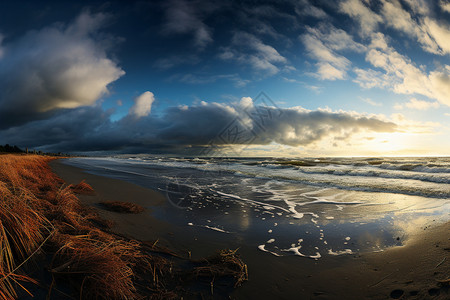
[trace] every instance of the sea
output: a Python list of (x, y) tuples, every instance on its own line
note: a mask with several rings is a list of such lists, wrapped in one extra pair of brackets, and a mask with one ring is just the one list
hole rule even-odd
[(258, 251), (262, 251), (271, 256), (295, 256), (318, 260), (325, 256), (346, 255), (364, 252), (383, 251), (388, 248), (402, 246), (416, 233), (427, 229), (429, 225), (442, 223), (450, 221), (450, 157), (412, 157), (390, 158), (386, 157), (326, 158), (173, 157), (140, 154), (103, 157), (77, 157), (64, 160), (66, 164), (81, 168), (92, 174), (123, 180), (156, 190), (163, 194), (167, 200), (163, 206), (152, 208), (152, 217), (183, 227), (191, 227), (197, 231), (208, 231), (214, 239), (237, 240)]

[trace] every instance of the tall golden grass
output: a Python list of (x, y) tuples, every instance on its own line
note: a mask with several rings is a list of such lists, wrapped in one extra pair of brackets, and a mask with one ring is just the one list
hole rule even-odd
[(37, 183), (42, 175), (42, 161), (36, 157), (28, 157), (25, 159), (19, 156), (13, 155), (0, 155), (0, 248), (0, 298), (5, 299), (17, 298), (16, 287), (22, 287), (21, 282), (25, 281), (34, 282), (30, 277), (20, 273), (20, 267), (28, 258), (40, 245), (45, 238), (52, 230), (52, 226), (41, 210), (35, 208), (39, 205), (38, 194), (43, 192), (39, 190), (40, 186)]
[(174, 271), (173, 262), (166, 257), (182, 258), (172, 252), (156, 245), (128, 239), (103, 229), (110, 223), (101, 219), (95, 211), (82, 205), (75, 193), (94, 194), (93, 188), (83, 181), (77, 185), (65, 185), (63, 181), (52, 172), (48, 163), (55, 158), (33, 155), (0, 155), (0, 299), (14, 299), (25, 293), (30, 293), (25, 286), (39, 283), (24, 272), (24, 267), (28, 267), (30, 261), (35, 260), (36, 254), (45, 250), (45, 254), (52, 257), (51, 261), (45, 262), (41, 261), (36, 265), (49, 270), (53, 281), (48, 286), (48, 300), (54, 291), (58, 291), (59, 282), (69, 283), (73, 290), (73, 294), (81, 299), (174, 299), (180, 297), (174, 291), (189, 277), (207, 277), (212, 278), (211, 284), (217, 277), (226, 276), (234, 278), (236, 286), (247, 280), (247, 268), (234, 251), (222, 251), (218, 256), (191, 270)]
[(35, 282), (35, 280), (24, 274), (21, 270), (25, 262), (33, 258), (34, 253), (45, 243), (45, 247), (53, 256), (49, 269), (56, 279), (61, 278), (72, 285), (83, 299), (135, 299), (138, 295), (133, 283), (133, 266), (139, 261), (140, 266), (146, 264), (145, 256), (139, 249), (139, 244), (135, 241), (128, 241), (102, 231), (96, 227), (99, 217), (95, 212), (82, 206), (73, 192), (92, 193), (92, 189), (87, 183), (83, 182), (75, 186), (67, 186), (49, 169), (48, 162), (53, 158), (31, 155), (0, 155), (0, 299), (18, 298), (17, 289), (25, 290), (22, 282)]

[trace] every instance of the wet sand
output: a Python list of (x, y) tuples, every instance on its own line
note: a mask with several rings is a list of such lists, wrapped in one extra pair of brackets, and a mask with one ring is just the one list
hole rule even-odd
[[(409, 235), (409, 239), (403, 242), (404, 246), (391, 248), (382, 252), (323, 257), (318, 260), (293, 256), (278, 257), (246, 245), (245, 241), (235, 239), (232, 235), (195, 227), (179, 226), (160, 220), (152, 216), (153, 212), (167, 205), (163, 194), (127, 182), (89, 174), (80, 169), (55, 161), (50, 164), (54, 171), (68, 183), (78, 183), (84, 179), (96, 190), (96, 196), (80, 196), (83, 203), (96, 207), (102, 217), (115, 222), (114, 231), (127, 236), (142, 240), (158, 240), (163, 245), (169, 247), (179, 253), (191, 253), (195, 259), (211, 255), (215, 250), (227, 248), (234, 249), (238, 248), (249, 269), (249, 281), (229, 295), (233, 299), (400, 299), (449, 299), (450, 295), (448, 286), (439, 285), (438, 280), (448, 279), (450, 275), (450, 222), (439, 224), (432, 222), (425, 227), (417, 229)], [(133, 202), (147, 208), (143, 213), (137, 215), (116, 213), (104, 210), (97, 204), (101, 201), (122, 201)], [(222, 298), (216, 292), (214, 298)]]

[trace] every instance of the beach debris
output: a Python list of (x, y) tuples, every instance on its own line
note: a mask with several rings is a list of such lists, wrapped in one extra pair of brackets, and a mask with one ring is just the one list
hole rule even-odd
[(143, 207), (137, 204), (129, 202), (115, 201), (104, 201), (99, 204), (108, 210), (115, 212), (124, 213), (129, 213), (136, 214), (140, 213), (144, 211)]
[(446, 261), (446, 257), (445, 257), (441, 260), (443, 261), (441, 261), (437, 264), (435, 268), (437, 268), (441, 265)]
[(385, 276), (381, 279), (375, 283), (369, 286), (370, 287), (374, 287), (376, 286), (386, 279), (393, 274), (395, 273), (393, 272)]
[(450, 284), (450, 278), (446, 278), (448, 279), (441, 280), (437, 280), (438, 283), (443, 286), (449, 286)]
[(247, 265), (242, 261), (237, 253), (238, 249), (232, 250), (226, 249), (220, 251), (215, 255), (202, 261), (203, 266), (195, 267), (193, 272), (196, 277), (209, 277), (213, 278), (224, 277), (230, 277), (234, 278), (234, 288), (239, 286), (248, 279), (248, 272)]

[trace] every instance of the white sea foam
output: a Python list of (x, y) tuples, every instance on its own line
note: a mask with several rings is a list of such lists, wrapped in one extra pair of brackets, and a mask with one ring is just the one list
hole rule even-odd
[(220, 228), (204, 225), (197, 225), (197, 226), (205, 228), (216, 231), (229, 234), (230, 232)]
[(191, 226), (201, 227), (204, 228), (216, 231), (229, 234), (230, 232), (220, 228), (206, 225), (194, 225), (193, 223), (189, 222), (188, 225)]
[(349, 254), (353, 254), (353, 251), (350, 249), (345, 249), (341, 251), (336, 251), (336, 252), (331, 249), (329, 249), (328, 252), (328, 254), (333, 255), (340, 255)]
[(261, 244), (263, 245), (259, 245), (258, 248), (259, 250), (270, 253), (276, 256), (280, 256), (280, 255), (274, 252), (270, 251), (266, 249), (265, 248), (265, 244)]
[(244, 202), (257, 204), (263, 207), (271, 207), (274, 209), (278, 209), (283, 211), (290, 212), (283, 207), (272, 205), (265, 203), (253, 200), (243, 198), (237, 195), (224, 193), (223, 192), (212, 190), (215, 192), (220, 195), (226, 196)]

